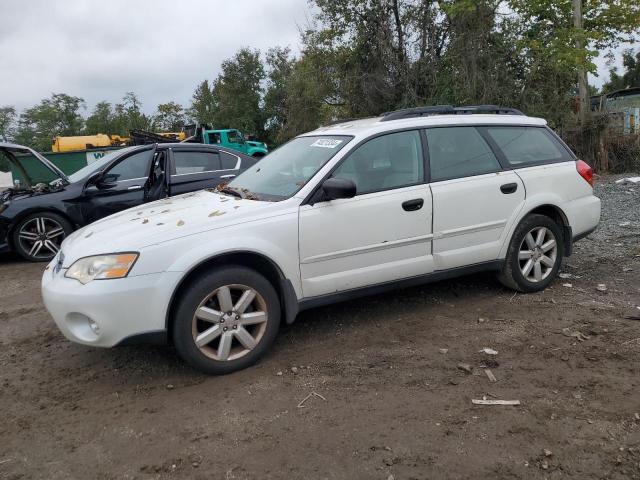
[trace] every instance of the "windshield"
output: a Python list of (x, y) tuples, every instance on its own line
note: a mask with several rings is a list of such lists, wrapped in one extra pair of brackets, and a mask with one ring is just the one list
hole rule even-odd
[(354, 137), (348, 136), (323, 135), (299, 137), (292, 140), (270, 153), (229, 183), (227, 187), (243, 193), (248, 197), (261, 200), (276, 201), (291, 197), (301, 188), (337, 153)]
[(72, 174), (68, 176), (70, 182), (77, 182), (102, 169), (113, 160), (121, 155), (131, 151), (138, 147), (133, 146), (112, 151), (106, 154), (101, 158), (91, 163)]

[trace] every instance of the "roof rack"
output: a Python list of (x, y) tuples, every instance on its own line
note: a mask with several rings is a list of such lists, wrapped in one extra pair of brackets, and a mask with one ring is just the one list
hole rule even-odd
[(494, 114), (517, 115), (524, 115), (521, 111), (514, 108), (494, 105), (482, 105), (454, 107), (450, 105), (441, 105), (435, 106), (418, 107), (386, 112), (381, 115), (383, 118), (379, 121), (387, 121), (426, 116), (447, 114), (452, 115), (461, 114), (472, 114), (485, 113)]
[(325, 127), (340, 124), (358, 120), (361, 120), (366, 117), (359, 117), (361, 118), (355, 117), (350, 117), (348, 118), (338, 119), (330, 121), (321, 125), (321, 127)]

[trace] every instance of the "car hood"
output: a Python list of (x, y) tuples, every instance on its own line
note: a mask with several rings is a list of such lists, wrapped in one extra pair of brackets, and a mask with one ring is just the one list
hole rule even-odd
[(146, 204), (117, 213), (89, 225), (75, 232), (64, 240), (62, 247), (65, 257), (65, 266), (79, 258), (91, 255), (127, 251), (136, 251), (144, 247), (203, 232), (263, 218), (269, 210), (278, 211), (277, 203), (235, 198), (210, 191), (199, 191), (169, 198)]

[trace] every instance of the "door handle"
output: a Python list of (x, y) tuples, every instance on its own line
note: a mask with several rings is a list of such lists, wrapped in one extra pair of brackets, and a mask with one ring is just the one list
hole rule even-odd
[(234, 174), (229, 174), (227, 175), (223, 175), (219, 177), (224, 179), (228, 178), (233, 178), (237, 176)]
[(517, 183), (510, 183), (506, 184), (502, 184), (500, 188), (501, 192), (505, 194), (509, 194), (513, 193), (517, 191), (518, 185)]
[(415, 199), (406, 201), (402, 203), (402, 208), (406, 211), (416, 211), (422, 208), (424, 201), (422, 198), (418, 198), (420, 199)]
[(127, 190), (131, 190), (131, 191), (135, 190), (139, 190), (142, 189), (142, 186), (138, 185), (135, 185), (128, 187)]

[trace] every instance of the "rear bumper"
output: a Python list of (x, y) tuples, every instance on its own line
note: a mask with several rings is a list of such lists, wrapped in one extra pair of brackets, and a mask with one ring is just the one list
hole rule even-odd
[(574, 242), (577, 241), (593, 232), (597, 227), (599, 223), (601, 214), (601, 202), (599, 198), (591, 194), (590, 196), (584, 197), (568, 202), (562, 206), (563, 210), (567, 217), (568, 222), (572, 230), (572, 237)]

